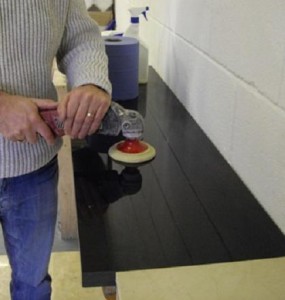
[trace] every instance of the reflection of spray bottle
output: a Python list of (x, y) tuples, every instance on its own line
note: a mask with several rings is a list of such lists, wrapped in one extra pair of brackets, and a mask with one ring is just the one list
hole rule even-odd
[(149, 7), (136, 7), (129, 9), (131, 16), (130, 22), (131, 22), (124, 35), (125, 36), (136, 38), (139, 42), (139, 83), (146, 83), (148, 79), (148, 48), (144, 44), (139, 38), (139, 16), (142, 14), (145, 18), (147, 21), (146, 13), (149, 9)]

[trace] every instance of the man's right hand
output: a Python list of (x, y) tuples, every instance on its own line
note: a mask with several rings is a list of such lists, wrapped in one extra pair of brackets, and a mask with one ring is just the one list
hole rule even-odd
[(54, 144), (55, 138), (52, 132), (48, 126), (39, 115), (39, 108), (52, 108), (57, 107), (57, 103), (52, 100), (38, 99), (12, 95), (2, 92), (0, 92), (0, 133), (6, 138), (12, 141), (26, 141), (33, 144), (37, 142), (38, 135), (41, 135), (46, 141), (50, 145)]

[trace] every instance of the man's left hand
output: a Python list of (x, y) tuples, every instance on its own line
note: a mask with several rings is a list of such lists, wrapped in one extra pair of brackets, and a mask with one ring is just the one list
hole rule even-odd
[(106, 92), (99, 88), (93, 85), (85, 85), (76, 88), (69, 92), (65, 98), (59, 103), (58, 107), (58, 111), (60, 119), (64, 121), (64, 127), (65, 133), (73, 138), (77, 138), (82, 139), (89, 135), (94, 134), (99, 127), (103, 118), (109, 107), (111, 103), (111, 97)]

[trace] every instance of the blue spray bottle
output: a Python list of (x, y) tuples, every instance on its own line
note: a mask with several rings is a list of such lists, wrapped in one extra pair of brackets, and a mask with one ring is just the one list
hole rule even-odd
[(129, 11), (131, 15), (130, 24), (125, 33), (124, 36), (135, 38), (139, 41), (139, 83), (143, 84), (148, 82), (148, 49), (144, 43), (139, 39), (139, 16), (142, 14), (145, 18), (147, 21), (146, 13), (149, 9), (149, 7), (134, 7), (129, 9)]

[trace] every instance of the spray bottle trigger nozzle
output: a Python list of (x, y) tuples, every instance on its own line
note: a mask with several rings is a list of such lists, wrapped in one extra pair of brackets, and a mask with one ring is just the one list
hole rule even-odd
[(146, 11), (145, 11), (142, 13), (145, 19), (148, 20), (146, 15)]
[(146, 10), (142, 13), (145, 19), (148, 21), (148, 19), (146, 13), (149, 9), (148, 5), (145, 9)]

